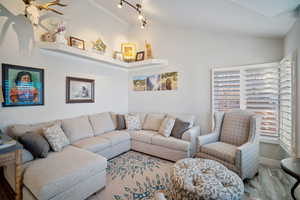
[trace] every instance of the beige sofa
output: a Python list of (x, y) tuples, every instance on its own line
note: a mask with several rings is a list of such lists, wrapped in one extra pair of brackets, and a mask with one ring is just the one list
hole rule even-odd
[[(106, 174), (107, 160), (132, 149), (138, 151), (170, 160), (175, 161), (179, 159), (192, 156), (196, 153), (197, 139), (200, 134), (200, 128), (194, 125), (194, 116), (188, 115), (175, 115), (173, 116), (190, 122), (190, 129), (183, 134), (182, 139), (178, 139), (171, 137), (164, 137), (159, 135), (157, 131), (143, 130), (132, 131), (124, 130), (116, 131), (116, 115), (111, 113), (101, 113), (93, 115), (84, 116), (31, 125), (14, 125), (8, 128), (8, 134), (16, 139), (27, 132), (34, 132), (42, 134), (42, 129), (50, 126), (56, 123), (60, 124), (71, 144), (63, 149), (61, 152), (51, 152), (46, 158), (33, 160), (32, 155), (27, 151), (23, 149), (23, 199), (28, 200), (44, 199), (59, 200), (57, 199), (71, 200), (84, 199), (106, 186)], [(4, 171), (5, 177), (14, 189), (14, 172), (13, 167), (6, 167)], [(147, 114), (143, 113), (138, 113), (143, 121)]]

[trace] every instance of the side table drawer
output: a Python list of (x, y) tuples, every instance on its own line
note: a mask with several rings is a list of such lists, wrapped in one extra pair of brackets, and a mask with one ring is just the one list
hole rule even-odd
[(15, 161), (15, 152), (12, 152), (8, 153), (0, 155), (0, 166), (5, 165), (7, 164)]

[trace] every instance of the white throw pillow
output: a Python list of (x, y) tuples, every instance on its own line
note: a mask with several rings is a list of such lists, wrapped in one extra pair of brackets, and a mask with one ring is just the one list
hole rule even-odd
[(165, 117), (165, 114), (147, 114), (146, 118), (143, 124), (143, 129), (145, 130), (149, 130), (158, 131)]
[(164, 119), (160, 127), (158, 132), (163, 136), (168, 137), (170, 136), (175, 123), (175, 119), (171, 117), (168, 117)]
[(53, 150), (56, 151), (60, 151), (62, 150), (64, 146), (66, 146), (70, 144), (70, 142), (59, 125), (57, 124), (54, 125), (50, 127), (46, 128), (43, 129), (43, 133), (48, 142)]
[(128, 114), (129, 115), (125, 115), (126, 126), (127, 130), (141, 130), (141, 126), (140, 117), (138, 115)]

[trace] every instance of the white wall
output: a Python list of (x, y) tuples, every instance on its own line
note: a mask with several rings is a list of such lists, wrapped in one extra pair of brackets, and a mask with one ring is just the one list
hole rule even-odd
[[(32, 67), (40, 67), (45, 69), (45, 106), (21, 107), (0, 107), (0, 128), (15, 123), (32, 123), (67, 117), (78, 116), (83, 114), (94, 113), (105, 111), (128, 112), (128, 76), (127, 72), (111, 68), (103, 64), (67, 56), (60, 54), (54, 54), (46, 53), (34, 47), (32, 43), (33, 35), (32, 27), (23, 15), (15, 16), (1, 6), (0, 27), (0, 53), (1, 63), (6, 63)], [(108, 54), (111, 54), (112, 50), (119, 49), (121, 43), (127, 41), (128, 25), (121, 23), (92, 5), (88, 1), (74, 0), (65, 1), (69, 6), (61, 10), (65, 13), (65, 17), (69, 34), (85, 39), (88, 42), (95, 40), (100, 36), (108, 45)], [(66, 76), (72, 76), (95, 79), (95, 103), (75, 104), (65, 104), (65, 80)], [(10, 0), (0, 0), (0, 6), (4, 5), (8, 8), (16, 8), (16, 3), (13, 4)], [(12, 23), (7, 23), (9, 19)]]
[(298, 65), (297, 66), (297, 75), (296, 73), (297, 79), (297, 120), (296, 127), (298, 139), (298, 157), (300, 157), (300, 118), (299, 120), (300, 114), (300, 107), (299, 103), (300, 95), (300, 86), (299, 88), (300, 82), (300, 72), (299, 68), (300, 54), (300, 17), (297, 22), (294, 25), (285, 38), (284, 43), (285, 44), (284, 51), (285, 56), (287, 56), (294, 52), (293, 51), (297, 50)]
[[(137, 71), (129, 73), (129, 111), (174, 112), (196, 114), (199, 118), (202, 133), (207, 133), (210, 128), (211, 111), (210, 108), (210, 71), (211, 67), (221, 67), (243, 65), (279, 61), (283, 56), (283, 39), (271, 39), (248, 36), (235, 35), (227, 33), (220, 33), (208, 32), (204, 30), (189, 30), (153, 24), (146, 30), (131, 30), (131, 40), (138, 42), (141, 50), (144, 45), (144, 39), (153, 44), (153, 55), (157, 58), (169, 59), (169, 66), (165, 68), (154, 68), (149, 70)], [(166, 71), (179, 71), (179, 89), (175, 91), (141, 92), (134, 92), (132, 89), (132, 77), (138, 75), (145, 75), (159, 73)]]

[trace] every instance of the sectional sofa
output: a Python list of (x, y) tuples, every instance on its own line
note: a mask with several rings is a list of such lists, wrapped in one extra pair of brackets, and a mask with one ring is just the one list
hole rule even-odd
[[(30, 152), (24, 149), (22, 157), (23, 161), (23, 199), (28, 200), (60, 200), (58, 199), (71, 200), (84, 199), (106, 186), (106, 174), (107, 160), (119, 155), (131, 149), (137, 151), (174, 161), (195, 155), (197, 146), (197, 139), (200, 134), (200, 127), (194, 125), (195, 117), (191, 115), (168, 114), (183, 121), (189, 122), (190, 125), (188, 130), (184, 132), (181, 139), (170, 137), (165, 137), (159, 134), (157, 130), (127, 130), (116, 130), (117, 125), (116, 114), (107, 112), (91, 115), (30, 125), (14, 125), (8, 128), (8, 134), (16, 139), (27, 132), (34, 132), (42, 135), (42, 129), (55, 124), (59, 124), (70, 141), (70, 145), (66, 146), (62, 151), (49, 153), (47, 158), (39, 159), (34, 159)], [(4, 171), (5, 177), (14, 189), (14, 167), (5, 167)], [(140, 117), (142, 124), (146, 117), (154, 113), (134, 113)], [(168, 116), (166, 114), (157, 114), (158, 115)], [(157, 121), (152, 123), (158, 123)]]

